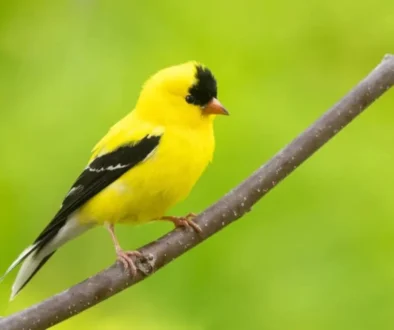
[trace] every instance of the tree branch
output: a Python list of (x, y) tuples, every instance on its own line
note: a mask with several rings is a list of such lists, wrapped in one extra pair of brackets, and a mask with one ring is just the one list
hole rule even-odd
[(176, 229), (156, 241), (144, 246), (140, 250), (148, 260), (137, 260), (137, 265), (141, 272), (134, 278), (130, 278), (118, 263), (65, 291), (31, 307), (0, 320), (0, 329), (4, 330), (39, 329), (45, 329), (73, 316), (93, 306), (127, 288), (137, 283), (242, 216), (246, 212), (261, 198), (350, 122), (375, 100), (394, 84), (394, 56), (386, 55), (381, 63), (362, 81), (341, 100), (305, 131), (237, 187), (197, 217), (196, 221), (203, 231), (200, 236), (193, 232), (180, 229)]

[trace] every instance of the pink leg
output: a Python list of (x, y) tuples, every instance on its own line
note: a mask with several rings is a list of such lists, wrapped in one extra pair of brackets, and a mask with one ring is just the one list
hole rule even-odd
[(123, 265), (126, 270), (130, 270), (132, 276), (134, 277), (137, 273), (137, 267), (136, 267), (134, 262), (131, 257), (133, 256), (138, 257), (142, 257), (142, 254), (138, 251), (125, 251), (121, 248), (118, 240), (115, 234), (114, 229), (114, 225), (112, 224), (107, 224), (106, 227), (110, 234), (115, 247), (116, 255), (117, 253), (117, 258)]
[(183, 217), (169, 216), (164, 216), (159, 219), (160, 220), (169, 221), (173, 222), (176, 227), (187, 227), (192, 228), (195, 232), (200, 233), (202, 232), (201, 228), (192, 220), (196, 217), (196, 213), (189, 213), (189, 214)]

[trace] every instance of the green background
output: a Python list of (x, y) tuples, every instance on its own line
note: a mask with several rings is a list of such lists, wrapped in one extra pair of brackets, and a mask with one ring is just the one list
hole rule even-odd
[[(0, 272), (4, 271), (22, 250), (33, 241), (54, 214), (67, 190), (86, 162), (91, 148), (110, 126), (132, 109), (144, 80), (160, 68), (193, 59), (204, 62), (215, 74), (219, 82), (219, 97), (232, 116), (216, 120), (217, 149), (214, 160), (188, 199), (172, 211), (173, 215), (201, 211), (220, 197), (273, 155), (337, 101), (378, 63), (386, 52), (394, 52), (394, 4), (393, 0), (373, 1), (280, 1), (134, 1), (54, 0), (4, 1), (0, 5)], [(330, 329), (394, 329), (394, 161), (393, 92), (389, 92), (366, 112), (269, 194), (242, 219), (177, 260), (144, 282), (59, 325), (54, 329), (176, 329), (194, 330), (217, 329), (317, 330)], [(55, 294), (110, 265), (114, 260), (113, 248), (105, 229), (97, 228), (63, 247), (11, 304), (7, 302), (15, 272), (0, 284), (0, 315), (7, 315)], [(137, 227), (122, 226), (118, 231), (122, 246), (135, 249), (172, 229), (170, 224), (156, 223)]]

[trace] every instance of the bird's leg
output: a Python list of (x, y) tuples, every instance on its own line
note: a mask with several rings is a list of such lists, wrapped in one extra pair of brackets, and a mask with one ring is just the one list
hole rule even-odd
[(137, 267), (136, 267), (134, 262), (131, 257), (133, 256), (138, 257), (142, 257), (143, 255), (138, 251), (124, 251), (121, 247), (115, 233), (113, 224), (106, 224), (106, 227), (110, 234), (115, 247), (116, 255), (117, 253), (117, 258), (123, 265), (126, 270), (129, 269), (132, 276), (135, 276), (137, 273)]
[(173, 222), (176, 227), (185, 227), (192, 228), (195, 232), (200, 233), (202, 232), (200, 226), (196, 224), (193, 220), (197, 215), (194, 213), (190, 213), (185, 216), (181, 217), (171, 216), (164, 216), (159, 219), (160, 220), (169, 221)]

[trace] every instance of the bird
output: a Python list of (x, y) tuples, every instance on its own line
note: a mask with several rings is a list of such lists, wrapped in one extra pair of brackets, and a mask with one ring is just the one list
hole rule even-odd
[(102, 226), (107, 229), (114, 245), (117, 258), (132, 275), (136, 275), (137, 269), (132, 257), (143, 257), (139, 251), (127, 251), (122, 248), (115, 233), (115, 224), (138, 224), (161, 220), (173, 222), (176, 227), (188, 227), (200, 233), (200, 227), (193, 221), (195, 214), (191, 213), (182, 217), (166, 215), (167, 211), (173, 206), (186, 198), (212, 159), (215, 147), (213, 120), (219, 115), (230, 115), (217, 96), (217, 82), (211, 70), (202, 63), (195, 61), (189, 61), (184, 63), (164, 68), (151, 76), (142, 86), (134, 109), (109, 129), (107, 133), (94, 147), (86, 166), (69, 190), (56, 214), (32, 244), (22, 252), (6, 271), (3, 278), (22, 263), (12, 287), (11, 300), (20, 292), (56, 251), (60, 247), (93, 227)]

